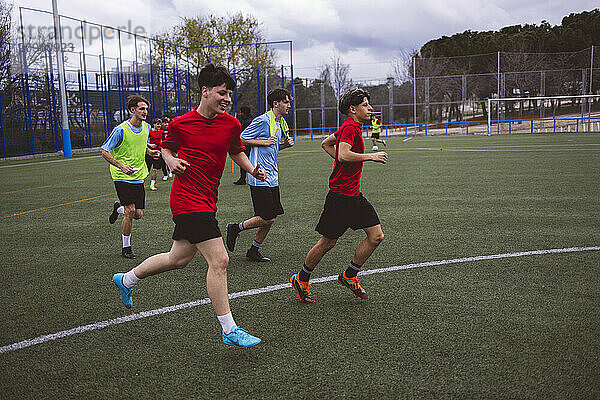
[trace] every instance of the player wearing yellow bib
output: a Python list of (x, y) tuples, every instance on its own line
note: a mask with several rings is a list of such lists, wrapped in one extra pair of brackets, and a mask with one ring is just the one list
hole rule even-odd
[(145, 121), (147, 117), (149, 102), (141, 96), (134, 95), (127, 98), (127, 109), (132, 113), (132, 117), (115, 127), (101, 148), (103, 157), (109, 162), (111, 176), (114, 182), (119, 201), (114, 203), (112, 212), (109, 217), (109, 224), (115, 223), (119, 214), (123, 214), (122, 231), (123, 246), (121, 255), (126, 258), (136, 258), (131, 248), (131, 240), (132, 220), (141, 218), (145, 207), (145, 199), (144, 180), (148, 174), (148, 170), (145, 159), (146, 153), (157, 159), (159, 151), (148, 147), (149, 126)]
[(376, 143), (378, 142), (381, 143), (385, 146), (386, 144), (385, 140), (381, 139), (380, 140), (381, 127), (381, 123), (377, 117), (373, 114), (372, 114), (371, 118), (372, 130), (372, 134), (371, 136), (373, 145), (372, 150), (374, 151), (378, 151), (378, 147)]

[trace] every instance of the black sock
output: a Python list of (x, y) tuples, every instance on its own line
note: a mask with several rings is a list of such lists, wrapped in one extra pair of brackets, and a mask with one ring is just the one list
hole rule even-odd
[(305, 263), (303, 266), (303, 267), (298, 275), (298, 280), (302, 282), (307, 282), (309, 281), (312, 270), (308, 269), (308, 268)]
[(344, 275), (345, 273), (346, 278), (351, 278), (356, 277), (359, 270), (362, 266), (361, 265), (357, 265), (355, 264), (351, 261), (349, 266), (345, 272)]

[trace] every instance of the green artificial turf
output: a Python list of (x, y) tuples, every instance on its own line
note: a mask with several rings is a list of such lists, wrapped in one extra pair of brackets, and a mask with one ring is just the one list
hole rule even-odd
[[(263, 339), (260, 345), (246, 350), (225, 348), (220, 339), (220, 328), (210, 304), (197, 306), (77, 334), (0, 354), (0, 392), (3, 398), (306, 398), (600, 398), (600, 250), (462, 262), (366, 275), (360, 280), (372, 298), (362, 302), (335, 281), (313, 283), (314, 305), (301, 304), (290, 288), (230, 300), (235, 322)], [(362, 269), (367, 270), (429, 261), (536, 250), (600, 245), (600, 135), (593, 134), (446, 137), (389, 138), (387, 164), (364, 163), (361, 189), (379, 214), (386, 238)], [(2, 237), (0, 265), (3, 281), (0, 297), (0, 346), (145, 311), (206, 298), (206, 262), (198, 255), (187, 268), (148, 278), (134, 288), (134, 311), (124, 309), (111, 279), (112, 273), (128, 271), (144, 258), (170, 249), (173, 225), (169, 208), (170, 181), (160, 181), (156, 192), (147, 191), (144, 218), (134, 222), (132, 244), (138, 260), (121, 259), (120, 220), (112, 226), (106, 221), (116, 198), (106, 163), (98, 153), (69, 158), (0, 161), (0, 226)], [(228, 267), (230, 293), (285, 283), (301, 268), (305, 255), (319, 237), (314, 229), (323, 206), (332, 162), (316, 142), (298, 141), (294, 148), (280, 152), (280, 185), (285, 214), (278, 217), (261, 250), (272, 263), (249, 263), (244, 257), (254, 232), (242, 232)], [(239, 172), (232, 173), (229, 159), (221, 182), (217, 216), (223, 233), (227, 223), (252, 217), (249, 188), (232, 185)], [(312, 278), (335, 276), (346, 268), (364, 232), (348, 231), (317, 267)]]

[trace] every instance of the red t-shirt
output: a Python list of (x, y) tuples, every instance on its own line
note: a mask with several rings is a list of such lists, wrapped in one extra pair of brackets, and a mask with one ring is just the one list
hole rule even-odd
[(335, 132), (336, 142), (335, 158), (333, 171), (329, 179), (329, 186), (332, 192), (348, 196), (358, 196), (360, 193), (360, 179), (362, 170), (363, 162), (342, 162), (338, 161), (339, 142), (345, 142), (351, 144), (351, 151), (357, 153), (364, 153), (364, 144), (361, 132), (361, 125), (349, 118), (344, 121), (339, 130)]
[(154, 144), (157, 146), (152, 149), (156, 149), (156, 150), (160, 149), (162, 140), (163, 138), (163, 131), (161, 130), (156, 131), (153, 129), (151, 129), (149, 135), (149, 140), (148, 138), (149, 143)]
[(241, 126), (239, 120), (228, 114), (221, 114), (212, 119), (207, 119), (199, 114), (195, 109), (183, 115), (176, 117), (169, 123), (167, 136), (162, 143), (162, 147), (178, 152), (178, 158), (185, 160), (190, 164), (183, 175), (177, 175), (172, 185), (170, 199), (171, 210), (173, 215), (198, 212), (217, 212), (216, 204), (218, 195), (218, 188), (225, 164), (227, 153), (237, 154), (245, 150), (240, 139)]

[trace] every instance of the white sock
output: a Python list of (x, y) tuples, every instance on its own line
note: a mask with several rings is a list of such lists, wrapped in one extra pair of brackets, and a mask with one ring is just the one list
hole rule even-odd
[(124, 206), (120, 206), (119, 208), (118, 206), (117, 213), (120, 214), (124, 214)]
[(122, 281), (124, 286), (128, 288), (130, 288), (134, 286), (140, 280), (135, 274), (133, 269), (128, 272), (124, 274)]
[(244, 222), (240, 222), (238, 225), (239, 231), (243, 231), (244, 230), (243, 223)]
[(231, 312), (228, 312), (230, 313), (221, 316), (217, 316), (218, 319), (220, 323), (225, 334), (229, 334), (231, 332), (232, 328), (236, 326)]
[(125, 236), (126, 235), (122, 235), (123, 245), (124, 249), (126, 247), (130, 247), (131, 244), (130, 243), (131, 235)]
[(155, 180), (151, 180), (150, 186), (154, 186), (156, 181)]

